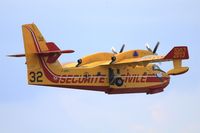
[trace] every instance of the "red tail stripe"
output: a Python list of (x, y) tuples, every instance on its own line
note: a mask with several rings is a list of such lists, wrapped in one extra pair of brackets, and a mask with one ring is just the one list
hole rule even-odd
[[(42, 67), (42, 68), (44, 71), (46, 77), (51, 81), (55, 83), (57, 83), (59, 81), (60, 77), (60, 75), (58, 75), (52, 72), (49, 68), (45, 62), (43, 57), (38, 56), (39, 59), (41, 63)], [(34, 32), (33, 32), (31, 28), (27, 27), (26, 26), (27, 30), (29, 30), (32, 36), (34, 42), (35, 48), (36, 46), (36, 50), (39, 54), (41, 51), (41, 50), (38, 42)]]

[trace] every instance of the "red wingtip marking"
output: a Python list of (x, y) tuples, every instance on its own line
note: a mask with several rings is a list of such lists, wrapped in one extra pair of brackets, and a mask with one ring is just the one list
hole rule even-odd
[(188, 59), (189, 57), (188, 50), (187, 46), (177, 46), (179, 47), (174, 47), (165, 57), (164, 59)]

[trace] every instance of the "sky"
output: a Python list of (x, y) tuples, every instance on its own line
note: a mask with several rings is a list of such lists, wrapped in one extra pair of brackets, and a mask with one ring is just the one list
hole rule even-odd
[[(41, 133), (45, 132), (52, 133), (58, 132), (63, 133), (108, 133), (112, 132), (119, 133), (131, 133), (135, 132), (140, 133), (175, 133), (179, 132), (184, 133), (200, 133), (200, 84), (199, 73), (200, 63), (199, 59), (200, 41), (200, 18), (199, 14), (200, 10), (200, 1), (196, 0), (170, 0), (166, 1), (152, 0), (92, 0), (17, 0), (0, 0), (0, 37), (1, 41), (0, 56), (0, 70), (1, 74), (0, 79), (0, 132), (5, 133), (11, 133), (15, 132), (20, 133)], [(35, 23), (39, 28), (47, 41), (53, 41), (62, 49), (74, 49), (76, 52), (72, 54), (62, 55), (59, 60), (62, 62), (76, 61), (80, 57), (100, 51), (110, 52), (112, 46), (119, 50), (122, 44), (126, 44), (125, 50), (134, 49), (145, 49), (144, 44), (148, 42), (152, 48), (160, 40), (160, 46), (158, 50), (158, 54), (164, 55), (170, 51), (175, 45), (184, 45), (188, 46), (189, 50), (190, 59), (183, 62), (183, 65), (191, 68), (186, 74), (176, 76), (172, 76), (170, 83), (167, 87), (164, 92), (152, 95), (138, 94), (108, 95), (100, 92), (86, 91), (68, 89), (34, 86), (27, 85), (26, 67), (24, 58), (17, 59), (5, 57), (9, 54), (24, 52), (21, 28), (21, 24)], [(161, 68), (167, 71), (173, 67), (171, 61), (160, 65)]]

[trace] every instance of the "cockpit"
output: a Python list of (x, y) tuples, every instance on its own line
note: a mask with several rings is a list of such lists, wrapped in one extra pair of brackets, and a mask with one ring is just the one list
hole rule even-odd
[(165, 73), (158, 65), (154, 64), (153, 66), (152, 64), (152, 70), (157, 71), (164, 72)]

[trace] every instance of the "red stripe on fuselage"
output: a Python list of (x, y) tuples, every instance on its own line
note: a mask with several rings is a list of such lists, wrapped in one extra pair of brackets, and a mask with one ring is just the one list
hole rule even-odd
[[(64, 78), (68, 79), (69, 77), (70, 76), (58, 75), (51, 71), (51, 70), (46, 63), (44, 57), (40, 56), (38, 56), (41, 65), (45, 75), (50, 81), (54, 83), (58, 83), (60, 80), (61, 79), (66, 79)], [(27, 27), (26, 27), (29, 32), (31, 33), (34, 43), (36, 50), (38, 53), (42, 52), (37, 39), (35, 34), (32, 30), (31, 28)], [(105, 75), (100, 75), (103, 76), (107, 76)]]

